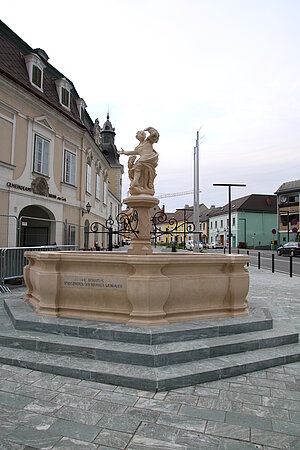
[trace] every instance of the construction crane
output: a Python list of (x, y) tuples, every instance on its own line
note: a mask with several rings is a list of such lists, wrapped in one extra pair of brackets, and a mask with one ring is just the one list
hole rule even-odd
[[(194, 193), (194, 191), (183, 191), (181, 192), (172, 193), (166, 194), (161, 194), (155, 195), (156, 198), (161, 199), (171, 197), (175, 197), (180, 196), (189, 195)], [(200, 190), (199, 192), (201, 192)]]

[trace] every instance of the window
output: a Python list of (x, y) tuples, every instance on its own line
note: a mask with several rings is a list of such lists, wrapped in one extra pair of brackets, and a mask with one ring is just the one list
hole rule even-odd
[(88, 163), (87, 162), (86, 169), (86, 192), (90, 194), (91, 194), (91, 165)]
[(227, 219), (227, 227), (229, 227), (229, 219)]
[(72, 87), (71, 83), (67, 80), (64, 78), (60, 79), (55, 80), (55, 82), (60, 104), (69, 110), (70, 110), (70, 94)]
[(80, 118), (81, 121), (84, 122), (85, 110), (85, 109), (87, 106), (85, 102), (82, 98), (77, 98), (76, 101), (76, 103), (78, 111)]
[(98, 200), (100, 200), (100, 176), (97, 172), (96, 174), (95, 187), (95, 198)]
[(224, 225), (223, 219), (221, 219), (221, 226), (220, 224), (221, 228), (223, 228), (223, 223)]
[(49, 170), (48, 166), (49, 158), (49, 141), (48, 141), (41, 137), (37, 135), (35, 135), (34, 148), (34, 165), (33, 169), (35, 173), (36, 172), (44, 175), (48, 175), (48, 170)]
[(76, 155), (65, 149), (64, 173), (64, 182), (75, 186), (76, 178)]
[(211, 230), (213, 227), (213, 222), (211, 222)]
[(68, 90), (63, 87), (62, 86), (61, 93), (61, 103), (65, 106), (69, 108), (69, 102), (70, 94)]
[(294, 196), (289, 196), (289, 203), (298, 203), (299, 201), (299, 195), (292, 195)]
[(236, 220), (235, 222), (235, 217), (233, 217), (232, 221), (232, 225), (235, 226)]
[(43, 73), (46, 66), (42, 61), (42, 59), (35, 53), (31, 53), (24, 56), (25, 61), (28, 74), (30, 83), (36, 88), (43, 92)]
[(71, 245), (75, 245), (75, 240), (76, 230), (75, 225), (69, 225), (69, 231), (68, 244)]
[(36, 85), (37, 87), (41, 88), (42, 86), (42, 72), (40, 68), (33, 64), (32, 67), (32, 83)]
[(108, 182), (104, 181), (103, 186), (103, 202), (106, 206), (107, 202), (107, 183)]
[(217, 221), (215, 221), (215, 228), (217, 228)]
[(112, 212), (113, 206), (112, 202), (110, 202), (110, 215), (112, 218)]

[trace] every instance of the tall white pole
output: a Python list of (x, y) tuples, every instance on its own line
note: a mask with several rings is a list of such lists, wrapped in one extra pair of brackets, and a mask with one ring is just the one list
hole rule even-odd
[(194, 221), (193, 219), (195, 227), (194, 240), (194, 252), (199, 252), (199, 234), (200, 230), (199, 217), (199, 131), (197, 131), (196, 147), (194, 149)]

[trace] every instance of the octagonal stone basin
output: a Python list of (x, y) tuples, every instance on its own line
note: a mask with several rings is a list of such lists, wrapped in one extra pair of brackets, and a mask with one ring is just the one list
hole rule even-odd
[(238, 255), (167, 253), (156, 253), (149, 255), (131, 255), (126, 252), (26, 252), (29, 263), (24, 269), (24, 275), (27, 288), (25, 299), (33, 305), (37, 314), (143, 325), (151, 325), (229, 316), (243, 316), (248, 314), (246, 297), (249, 289), (249, 274), (245, 266), (248, 261), (248, 255)]

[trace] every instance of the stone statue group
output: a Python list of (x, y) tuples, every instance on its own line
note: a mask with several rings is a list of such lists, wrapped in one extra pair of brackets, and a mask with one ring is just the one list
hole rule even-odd
[[(154, 196), (154, 179), (156, 176), (156, 168), (158, 161), (158, 153), (153, 148), (153, 144), (158, 142), (159, 138), (159, 134), (157, 130), (152, 127), (149, 127), (144, 130), (139, 131), (136, 133), (136, 137), (139, 143), (133, 151), (126, 151), (122, 149), (117, 153), (130, 156), (128, 163), (128, 174), (131, 182), (130, 184), (129, 191), (131, 195), (136, 195), (145, 194)], [(146, 132), (148, 132), (148, 137), (146, 137)], [(140, 157), (136, 159), (138, 155)]]

